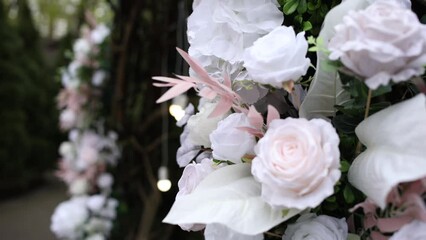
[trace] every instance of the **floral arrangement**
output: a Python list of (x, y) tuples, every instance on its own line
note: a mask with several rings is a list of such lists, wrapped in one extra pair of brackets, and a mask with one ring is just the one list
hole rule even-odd
[(423, 76), (426, 63), (426, 28), (410, 9), (411, 3), (407, 0), (356, 0), (344, 1), (333, 8), (326, 14), (319, 36), (315, 38), (286, 25), (283, 13), (291, 14), (307, 1), (287, 1), (263, 0), (259, 1), (199, 0), (193, 2), (193, 12), (188, 19), (188, 38), (190, 45), (188, 53), (177, 49), (190, 66), (190, 76), (154, 77), (156, 87), (171, 87), (157, 102), (167, 101), (193, 88), (201, 98), (196, 113), (193, 105), (188, 106), (185, 117), (177, 123), (184, 126), (177, 155), (178, 165), (185, 168), (178, 184), (179, 190), (174, 203), (164, 222), (178, 225), (186, 231), (204, 231), (205, 239), (281, 239), (285, 240), (314, 239), (332, 239), (415, 240), (426, 239), (426, 159), (424, 155), (426, 132), (426, 98), (423, 93), (425, 86)]
[(58, 97), (58, 106), (60, 110), (60, 128), (69, 131), (69, 140), (62, 143), (59, 150), (61, 157), (57, 176), (67, 184), (71, 199), (58, 205), (51, 219), (51, 229), (59, 239), (87, 239), (94, 240), (107, 239), (111, 231), (116, 214), (116, 209), (118, 205), (118, 201), (110, 196), (114, 179), (111, 173), (108, 173), (108, 168), (115, 167), (121, 154), (117, 144), (118, 136), (114, 131), (105, 132), (101, 113), (102, 107), (101, 102), (102, 88), (107, 78), (106, 66), (102, 61), (105, 57), (105, 52), (110, 30), (104, 25), (91, 22), (91, 27), (82, 27), (82, 37), (76, 40), (73, 46), (73, 59), (67, 68), (62, 71), (62, 83), (63, 87)]

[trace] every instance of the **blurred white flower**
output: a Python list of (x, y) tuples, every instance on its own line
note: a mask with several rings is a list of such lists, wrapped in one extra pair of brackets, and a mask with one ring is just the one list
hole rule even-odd
[(365, 81), (369, 88), (376, 89), (381, 85), (386, 85), (392, 80), (395, 82), (408, 81), (411, 77), (420, 75), (424, 73), (424, 66), (426, 63), (426, 26), (421, 24), (415, 13), (405, 7), (396, 1), (376, 1), (366, 9), (356, 12), (351, 12), (343, 18), (343, 23), (336, 26), (336, 35), (330, 40), (329, 47), (331, 52), (330, 59), (335, 60), (340, 59), (345, 66), (357, 74), (366, 78)]
[(112, 224), (111, 220), (107, 219), (104, 219), (96, 217), (91, 217), (85, 226), (85, 230), (88, 232), (106, 234), (104, 235), (108, 235), (112, 228)]
[(252, 127), (250, 123), (246, 114), (242, 113), (233, 113), (218, 123), (218, 127), (210, 134), (211, 147), (213, 150), (212, 154), (215, 159), (222, 160), (227, 160), (231, 161), (235, 163), (242, 163), (241, 158), (246, 154), (254, 154), (254, 147), (256, 144), (256, 140), (254, 136), (245, 131), (238, 129), (238, 127)]
[(87, 207), (92, 211), (96, 213), (100, 211), (101, 209), (105, 207), (107, 199), (106, 200), (106, 196), (99, 194), (95, 195), (93, 195), (88, 198), (87, 203)]
[(76, 195), (76, 196), (80, 195), (84, 195), (88, 193), (90, 188), (90, 185), (87, 179), (83, 178), (79, 178), (75, 180), (71, 182), (71, 183), (69, 186), (69, 193), (72, 195)]
[(270, 33), (254, 42), (253, 46), (245, 50), (244, 55), (244, 66), (247, 70), (253, 81), (263, 84), (268, 84), (280, 89), (285, 81), (297, 81), (301, 76), (305, 75), (310, 65), (310, 59), (306, 57), (308, 49), (308, 45), (303, 32), (296, 35), (292, 27), (281, 26), (276, 28)]
[(91, 46), (90, 42), (86, 39), (82, 38), (80, 38), (76, 40), (73, 46), (74, 55), (75, 54), (77, 59), (81, 57), (87, 57), (91, 50)]
[(318, 216), (314, 214), (305, 214), (300, 217), (294, 224), (290, 224), (287, 228), (282, 238), (284, 240), (302, 240), (306, 239), (329, 240), (347, 240), (348, 232), (348, 227), (344, 218), (340, 219), (324, 215)]
[(86, 238), (85, 240), (106, 240), (106, 237), (103, 235), (98, 233), (98, 234), (91, 235)]
[(60, 203), (56, 208), (51, 218), (51, 223), (50, 228), (55, 234), (58, 238), (72, 239), (73, 240), (82, 239), (83, 235), (83, 225), (87, 220), (89, 216), (89, 212), (85, 206), (86, 202), (86, 197), (75, 197), (67, 201)]
[(96, 26), (96, 28), (91, 31), (90, 36), (91, 41), (96, 44), (101, 44), (110, 33), (110, 29), (106, 26), (104, 24), (100, 24)]
[(103, 173), (98, 177), (97, 182), (97, 184), (99, 188), (103, 190), (107, 190), (111, 189), (111, 188), (113, 184), (114, 180), (113, 176), (109, 173)]
[(77, 116), (76, 112), (71, 109), (66, 109), (62, 111), (61, 112), (59, 117), (60, 125), (61, 129), (66, 130), (70, 129), (76, 125), (77, 123), (78, 116)]
[(107, 73), (103, 70), (97, 70), (93, 75), (92, 79), (92, 83), (93, 85), (98, 87), (102, 85), (107, 76)]

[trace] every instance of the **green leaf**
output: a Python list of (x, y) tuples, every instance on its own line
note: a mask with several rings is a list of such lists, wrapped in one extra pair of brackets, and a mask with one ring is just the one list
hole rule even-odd
[(298, 13), (301, 14), (305, 13), (307, 10), (307, 1), (305, 0), (300, 0), (299, 3), (298, 7), (297, 8)]
[(288, 0), (284, 5), (283, 10), (284, 14), (289, 15), (293, 13), (297, 10), (299, 4), (299, 0)]
[(376, 97), (384, 94), (389, 93), (392, 91), (392, 87), (391, 85), (387, 85), (385, 86), (381, 86), (377, 89), (372, 92), (372, 97)]
[(305, 21), (304, 23), (303, 21), (303, 31), (308, 31), (312, 29), (312, 25), (309, 21)]
[(308, 43), (312, 45), (316, 44), (316, 40), (315, 37), (311, 36), (308, 36), (307, 41)]
[(343, 194), (345, 201), (350, 204), (354, 202), (355, 201), (355, 197), (350, 186), (348, 185), (346, 185), (344, 189)]
[(344, 160), (340, 162), (341, 164), (340, 168), (341, 172), (345, 173), (346, 171), (347, 173), (350, 167), (350, 164), (346, 161)]
[(318, 47), (316, 46), (312, 47), (311, 47), (307, 50), (310, 52), (317, 52), (318, 51)]
[(360, 236), (359, 236), (355, 234), (349, 233), (348, 236), (347, 240), (361, 240)]

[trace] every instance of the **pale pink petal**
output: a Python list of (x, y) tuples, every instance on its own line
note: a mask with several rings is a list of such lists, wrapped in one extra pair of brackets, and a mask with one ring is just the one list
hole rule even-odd
[(257, 129), (262, 129), (263, 127), (263, 119), (262, 115), (258, 112), (254, 106), (250, 106), (248, 114), (249, 121), (253, 127), (255, 127)]
[(171, 88), (160, 97), (156, 102), (156, 103), (160, 103), (171, 99), (187, 91), (191, 88), (194, 87), (194, 84), (190, 83), (183, 82), (179, 84), (178, 84)]
[(209, 116), (209, 118), (212, 118), (221, 116), (227, 112), (231, 109), (233, 103), (232, 100), (231, 100), (227, 98), (221, 98), (217, 105), (213, 111)]
[(269, 127), (269, 125), (272, 121), (276, 119), (280, 119), (280, 115), (277, 109), (271, 105), (268, 105), (267, 124)]

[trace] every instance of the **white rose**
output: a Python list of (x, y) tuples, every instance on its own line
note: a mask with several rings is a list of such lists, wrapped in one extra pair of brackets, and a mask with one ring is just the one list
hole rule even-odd
[(415, 220), (410, 223), (404, 226), (392, 236), (389, 240), (422, 240), (426, 239), (426, 222), (418, 221), (419, 220)]
[(83, 195), (87, 193), (89, 191), (90, 187), (89, 182), (84, 178), (78, 178), (71, 183), (69, 187), (69, 193), (72, 195)]
[(258, 38), (269, 32), (276, 27), (281, 25), (283, 21), (283, 15), (278, 8), (275, 0), (251, 0), (247, 1), (235, 0), (205, 0), (194, 3), (194, 10), (188, 19), (188, 40), (194, 50), (205, 56), (215, 56), (228, 62), (233, 63), (241, 61), (244, 49), (250, 46)]
[(213, 150), (213, 158), (221, 160), (227, 160), (231, 161), (235, 163), (241, 163), (241, 158), (246, 154), (254, 154), (253, 149), (256, 144), (256, 140), (254, 136), (242, 130), (239, 130), (238, 127), (251, 127), (247, 115), (243, 113), (235, 113), (230, 115), (226, 118), (218, 123), (218, 127), (210, 134), (211, 147)]
[(85, 197), (76, 197), (67, 201), (60, 203), (56, 208), (51, 218), (51, 223), (50, 228), (55, 234), (58, 238), (75, 239), (81, 239), (83, 236), (82, 227), (86, 220), (88, 219), (89, 215), (88, 209), (85, 207), (86, 199)]
[(346, 240), (348, 235), (348, 227), (344, 218), (340, 219), (324, 215), (318, 216), (318, 217), (314, 214), (305, 214), (300, 217), (294, 224), (290, 224), (287, 228), (282, 238), (284, 240), (301, 240), (305, 239), (326, 240)]
[(261, 183), (262, 187), (261, 194), (262, 198), (273, 207), (305, 209), (309, 207), (313, 208), (319, 205), (324, 199), (333, 194), (334, 190), (334, 185), (339, 179), (341, 174), (339, 169), (340, 161), (339, 142), (339, 138), (335, 130), (329, 122), (321, 119), (314, 119), (312, 120), (287, 118), (273, 120), (263, 138), (261, 138), (255, 148), (256, 157), (252, 163), (252, 173), (257, 181)]
[(229, 114), (225, 114), (221, 116), (212, 118), (208, 117), (213, 111), (217, 105), (216, 103), (207, 102), (203, 104), (198, 113), (190, 117), (187, 123), (187, 125), (189, 132), (189, 138), (194, 145), (200, 145), (206, 147), (210, 147), (211, 143), (209, 137), (212, 131), (216, 129), (218, 122), (225, 118)]
[(281, 26), (276, 28), (267, 35), (254, 42), (253, 46), (245, 50), (244, 55), (244, 64), (249, 74), (253, 79), (253, 81), (263, 84), (268, 84), (278, 88), (282, 87), (283, 82), (290, 81), (297, 81), (301, 76), (305, 75), (310, 65), (310, 59), (306, 57), (308, 48), (308, 44), (304, 36), (304, 32), (299, 33), (296, 35), (292, 27)]
[(253, 235), (254, 236), (249, 235), (241, 234), (232, 230), (229, 228), (221, 224), (208, 224), (205, 229), (204, 234), (205, 240), (263, 240), (263, 234)]
[(343, 18), (343, 23), (335, 26), (336, 34), (330, 41), (329, 46), (331, 52), (330, 59), (335, 60), (340, 59), (345, 66), (357, 74), (367, 79), (365, 81), (369, 88), (376, 89), (381, 85), (387, 85), (391, 79), (395, 82), (408, 81), (411, 77), (420, 75), (424, 73), (424, 66), (426, 63), (426, 27), (420, 23), (417, 17), (411, 10), (407, 9), (399, 3), (395, 1), (377, 1), (364, 10), (356, 12), (351, 12)]

